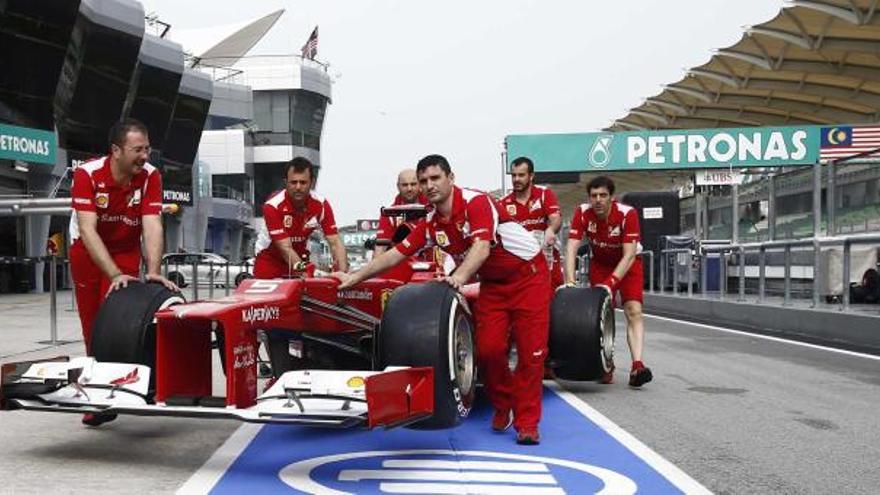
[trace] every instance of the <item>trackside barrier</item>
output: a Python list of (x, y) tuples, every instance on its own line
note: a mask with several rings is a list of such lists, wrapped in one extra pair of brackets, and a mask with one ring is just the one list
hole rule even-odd
[[(766, 265), (767, 251), (782, 251), (784, 263), (783, 281), (784, 285), (783, 305), (791, 305), (792, 284), (791, 279), (793, 249), (813, 251), (812, 307), (817, 307), (820, 303), (820, 282), (824, 274), (820, 274), (821, 252), (822, 247), (843, 247), (842, 264), (842, 289), (840, 310), (849, 310), (850, 302), (849, 286), (850, 287), (851, 251), (852, 245), (880, 244), (880, 234), (861, 234), (857, 235), (769, 241), (753, 243), (742, 243), (719, 246), (701, 246), (696, 256), (700, 257), (701, 275), (700, 293), (705, 294), (707, 273), (706, 267), (708, 255), (715, 254), (720, 257), (719, 284), (719, 298), (724, 299), (727, 286), (727, 276), (728, 256), (738, 255), (738, 300), (745, 301), (745, 254), (751, 252), (759, 252), (758, 279), (758, 303), (764, 303), (766, 295)], [(688, 249), (670, 249), (661, 251), (661, 287), (665, 288), (666, 265), (670, 254), (675, 254), (691, 251)], [(678, 294), (677, 271), (674, 271), (675, 279), (674, 293)]]

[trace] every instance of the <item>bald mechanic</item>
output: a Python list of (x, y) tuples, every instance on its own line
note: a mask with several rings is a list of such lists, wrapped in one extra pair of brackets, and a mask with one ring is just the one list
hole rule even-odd
[[(458, 290), (478, 275), (481, 284), (479, 297), (475, 306), (477, 358), (489, 397), (495, 409), (491, 429), (500, 432), (514, 425), (517, 432), (516, 443), (530, 445), (539, 444), (543, 364), (547, 354), (550, 290), (546, 261), (536, 240), (485, 193), (457, 187), (448, 161), (441, 155), (429, 155), (417, 163), (417, 174), (421, 188), (434, 208), (401, 243), (377, 257), (355, 273), (333, 273), (341, 281), (340, 289), (347, 288), (401, 263), (420, 249), (434, 244), (458, 262), (457, 269), (441, 280)], [(516, 370), (511, 374), (508, 363), (509, 340), (511, 329), (520, 355)]]
[[(586, 236), (591, 252), (589, 267), (589, 278), (591, 286), (605, 286), (613, 296), (619, 292), (627, 322), (627, 340), (632, 358), (632, 365), (629, 380), (629, 386), (639, 387), (652, 380), (652, 371), (642, 363), (644, 336), (642, 308), (644, 276), (641, 259), (637, 256), (641, 249), (640, 240), (639, 219), (636, 209), (613, 200), (615, 188), (614, 182), (608, 177), (598, 175), (587, 184), (588, 201), (575, 208), (566, 248), (565, 273), (567, 285), (574, 285), (575, 260), (580, 242)], [(603, 383), (612, 384), (614, 367), (600, 379)]]
[[(412, 204), (417, 204), (428, 205), (427, 198), (421, 192), (417, 179), (416, 171), (412, 169), (405, 169), (398, 174), (397, 185), (398, 193), (391, 205), (396, 206)], [(391, 241), (397, 228), (402, 224), (406, 223), (405, 219), (397, 217), (393, 217), (382, 215), (379, 221), (379, 229), (376, 236), (377, 240), (386, 241)], [(388, 249), (389, 246), (382, 244), (376, 246), (374, 250), (374, 256), (377, 256)], [(409, 227), (414, 227), (415, 223)]]
[[(160, 274), (161, 259), (163, 251), (163, 230), (161, 218), (162, 200), (162, 184), (159, 171), (148, 162), (150, 147), (148, 131), (142, 123), (134, 119), (125, 119), (113, 125), (109, 132), (109, 155), (80, 165), (74, 170), (71, 192), (73, 210), (69, 227), (71, 272), (87, 355), (91, 355), (92, 331), (99, 308), (109, 292), (126, 287), (129, 282), (138, 280), (142, 256), (146, 258), (146, 280), (158, 282), (175, 291), (180, 289)], [(82, 422), (90, 427), (115, 419), (115, 414), (84, 414)]]

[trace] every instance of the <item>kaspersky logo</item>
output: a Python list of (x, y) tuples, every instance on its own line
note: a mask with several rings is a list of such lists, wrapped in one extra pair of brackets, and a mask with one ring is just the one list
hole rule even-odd
[(608, 165), (611, 159), (611, 146), (614, 136), (610, 134), (601, 134), (595, 141), (588, 155), (588, 163), (593, 168), (603, 168)]
[(596, 493), (606, 495), (621, 495), (634, 494), (639, 486), (630, 478), (610, 469), (569, 460), (539, 456), (482, 451), (427, 450), (397, 450), (356, 452), (331, 455), (299, 461), (281, 468), (279, 475), (280, 480), (299, 492), (326, 495), (346, 495), (359, 493), (436, 494), (523, 494), (562, 495), (580, 493)]

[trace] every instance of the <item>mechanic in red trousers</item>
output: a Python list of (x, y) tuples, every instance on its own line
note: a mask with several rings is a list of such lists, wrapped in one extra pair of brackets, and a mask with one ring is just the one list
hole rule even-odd
[[(421, 192), (417, 179), (416, 171), (412, 169), (405, 169), (399, 173), (397, 183), (398, 194), (392, 202), (392, 206), (397, 206), (414, 204), (429, 205), (427, 199)], [(379, 221), (379, 228), (376, 237), (377, 241), (391, 241), (398, 227), (406, 221), (402, 218), (398, 218), (381, 215)], [(373, 256), (378, 256), (383, 252), (389, 248), (385, 245), (376, 245)], [(411, 229), (415, 224), (410, 225)]]
[[(77, 167), (74, 172), (71, 193), (73, 210), (69, 228), (71, 242), (70, 257), (74, 288), (87, 355), (91, 355), (91, 335), (98, 309), (108, 293), (123, 287), (139, 277), (142, 253), (141, 242), (142, 236), (147, 269), (145, 279), (162, 283), (171, 290), (179, 290), (173, 283), (161, 276), (160, 271), (163, 248), (163, 230), (161, 218), (162, 200), (162, 184), (159, 171), (147, 162), (150, 152), (148, 132), (144, 125), (135, 119), (125, 119), (113, 125), (109, 133), (110, 154)], [(85, 414), (83, 424), (95, 426), (114, 419), (116, 415), (101, 415)]]
[(511, 175), (513, 191), (501, 199), (502, 205), (511, 216), (521, 225), (536, 236), (543, 249), (551, 251), (548, 261), (553, 260), (550, 267), (551, 277), (551, 288), (555, 289), (563, 284), (563, 272), (559, 249), (557, 247), (557, 236), (562, 224), (562, 220), (559, 203), (555, 194), (551, 189), (534, 184), (534, 165), (531, 159), (527, 157), (518, 157), (511, 163)]
[[(589, 278), (591, 286), (605, 286), (613, 296), (619, 292), (627, 322), (627, 339), (633, 361), (629, 379), (629, 386), (639, 387), (652, 380), (652, 371), (642, 363), (644, 336), (642, 308), (644, 276), (641, 259), (637, 256), (641, 249), (638, 213), (635, 209), (612, 199), (615, 189), (613, 181), (604, 175), (592, 179), (587, 186), (589, 202), (579, 205), (574, 212), (566, 248), (565, 271), (567, 284), (574, 285), (575, 260), (580, 242), (586, 235), (590, 248)], [(613, 382), (613, 368), (600, 381), (609, 384)]]
[(313, 181), (313, 166), (310, 161), (302, 157), (296, 157), (284, 166), (283, 174), (285, 189), (272, 193), (263, 205), (263, 216), (266, 227), (259, 230), (255, 248), (256, 257), (254, 268), (254, 277), (260, 279), (288, 277), (294, 272), (304, 268), (309, 256), (307, 245), (309, 238), (314, 231), (320, 229), (330, 248), (336, 270), (347, 270), (348, 265), (346, 249), (338, 234), (333, 211), (329, 202), (312, 191)]
[[(459, 290), (477, 274), (481, 283), (479, 297), (475, 306), (477, 358), (489, 397), (495, 409), (492, 424), (493, 431), (505, 431), (512, 423), (517, 431), (517, 443), (530, 445), (539, 443), (543, 364), (547, 354), (550, 290), (546, 261), (535, 238), (516, 222), (485, 193), (457, 187), (448, 161), (440, 155), (428, 155), (417, 164), (417, 172), (421, 189), (435, 208), (404, 241), (352, 274), (334, 273), (341, 282), (340, 288), (347, 288), (402, 262), (425, 246), (435, 245), (458, 261), (457, 268), (442, 280)], [(518, 368), (511, 374), (508, 364), (509, 335), (512, 328), (519, 353)]]

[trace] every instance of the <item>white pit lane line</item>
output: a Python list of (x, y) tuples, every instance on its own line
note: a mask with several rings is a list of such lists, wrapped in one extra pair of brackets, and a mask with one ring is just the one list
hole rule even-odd
[(232, 465), (261, 430), (264, 425), (258, 424), (245, 423), (235, 430), (224, 443), (175, 493), (182, 495), (199, 494), (205, 494), (210, 492)]
[[(729, 328), (714, 325), (692, 322), (684, 320), (645, 313), (643, 316), (669, 322), (684, 324), (731, 334), (766, 340), (781, 343), (841, 354), (854, 357), (880, 361), (880, 356), (815, 344), (789, 339), (744, 331), (736, 330)], [(623, 324), (625, 328), (625, 320)]]

